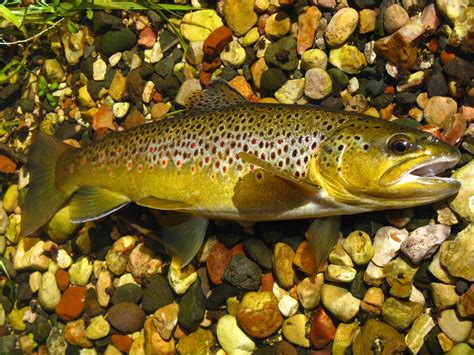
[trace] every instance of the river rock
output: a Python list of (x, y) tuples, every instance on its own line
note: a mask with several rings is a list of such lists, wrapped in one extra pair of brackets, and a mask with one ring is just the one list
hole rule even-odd
[(274, 253), (274, 257), (273, 264), (275, 276), (279, 284), (284, 288), (289, 288), (293, 286), (294, 282), (296, 276), (293, 267), (293, 261), (295, 257), (295, 251), (291, 247), (283, 243), (279, 242), (275, 244)]
[(362, 9), (359, 13), (360, 21), (359, 32), (362, 34), (373, 32), (375, 30), (377, 18), (377, 13), (375, 10), (369, 9)]
[(329, 344), (334, 338), (336, 332), (336, 328), (330, 317), (327, 314), (322, 306), (318, 306), (314, 314), (313, 318), (311, 322), (310, 331), (310, 336), (311, 342), (315, 348), (323, 348)]
[(355, 46), (347, 44), (345, 44), (341, 47), (332, 49), (331, 48), (329, 58), (329, 62), (337, 68), (349, 74), (358, 74), (367, 64), (364, 54)]
[(305, 95), (313, 99), (322, 99), (330, 95), (333, 89), (332, 81), (330, 76), (324, 69), (316, 68), (312, 68), (306, 72), (305, 77)]
[(463, 278), (470, 281), (474, 281), (474, 243), (472, 243), (472, 235), (474, 235), (474, 224), (470, 223), (466, 228), (459, 232), (454, 240), (444, 242), (441, 247), (440, 261), (442, 266), (446, 267), (449, 273), (454, 276)]
[(304, 92), (305, 84), (305, 78), (295, 79), (288, 80), (276, 91), (274, 95), (277, 100), (281, 103), (286, 104), (296, 104), (297, 100), (301, 98)]
[(325, 276), (326, 280), (334, 282), (343, 282), (347, 283), (353, 281), (356, 275), (356, 270), (353, 268), (347, 266), (343, 266), (330, 264), (326, 269), (325, 274)]
[(346, 252), (348, 253), (352, 260), (356, 265), (364, 265), (368, 263), (373, 258), (374, 252), (371, 239), (368, 234), (362, 231), (355, 231), (350, 233), (348, 237), (343, 240), (342, 245)]
[(182, 34), (184, 38), (191, 42), (197, 42), (206, 40), (210, 33), (223, 25), (222, 20), (215, 10), (208, 9), (191, 12), (185, 14), (181, 23), (180, 28)]
[(356, 335), (352, 348), (353, 355), (364, 355), (372, 353), (375, 340), (383, 337), (384, 341), (384, 346), (383, 353), (386, 354), (402, 353), (406, 347), (403, 337), (392, 327), (378, 320), (370, 319), (364, 324), (360, 333)]
[(303, 314), (297, 314), (290, 317), (284, 321), (282, 329), (283, 336), (290, 342), (297, 345), (307, 348), (310, 347), (310, 342), (306, 335), (306, 328), (308, 321), (308, 317)]
[(360, 322), (356, 321), (348, 324), (344, 323), (340, 323), (336, 330), (332, 347), (332, 354), (337, 355), (342, 355), (346, 353), (349, 349), (353, 342), (354, 337), (359, 331), (359, 323)]
[(237, 319), (240, 325), (246, 333), (254, 337), (260, 338), (264, 338), (272, 334), (281, 327), (283, 320), (278, 307), (278, 301), (274, 295), (270, 292), (248, 292), (243, 298), (239, 305), (237, 312)]
[(373, 246), (374, 250), (374, 257), (372, 258), (372, 262), (377, 265), (381, 267), (385, 266), (387, 263), (395, 257), (400, 249), (402, 242), (407, 238), (409, 234), (407, 230), (405, 229), (400, 230), (394, 227), (383, 227), (378, 230), (374, 238)]
[(56, 306), (56, 313), (61, 320), (66, 321), (74, 320), (80, 317), (84, 309), (86, 293), (87, 291), (85, 287), (73, 286), (66, 289), (62, 296), (60, 302)]
[(324, 306), (335, 316), (339, 319), (344, 322), (348, 322), (350, 320), (358, 313), (361, 301), (353, 296), (349, 291), (343, 288), (327, 284), (324, 284), (322, 288), (321, 297)]
[(256, 347), (255, 343), (241, 330), (237, 324), (237, 321), (235, 317), (230, 315), (223, 315), (218, 321), (216, 330), (217, 336), (219, 342), (222, 347), (227, 353), (232, 354), (251, 355)]
[(316, 49), (310, 49), (302, 53), (301, 58), (301, 62), (303, 69), (308, 70), (314, 68), (318, 68), (326, 70), (328, 61), (328, 58), (325, 52), (319, 49), (315, 48)]
[(442, 310), (450, 307), (456, 304), (459, 299), (459, 295), (457, 294), (455, 288), (457, 287), (454, 285), (448, 285), (440, 283), (430, 283), (432, 294), (434, 303), (438, 309)]
[(254, 10), (255, 0), (244, 0), (237, 2), (230, 0), (225, 0), (223, 8), (223, 15), (227, 24), (232, 30), (236, 36), (241, 36), (248, 32), (255, 24), (257, 21), (257, 16)]
[(280, 11), (276, 13), (269, 16), (265, 23), (265, 35), (272, 37), (282, 37), (286, 35), (291, 29), (291, 20), (288, 14), (284, 11)]
[(359, 20), (359, 16), (358, 12), (354, 9), (350, 7), (345, 7), (338, 11), (331, 19), (328, 25), (325, 33), (325, 37), (327, 42), (329, 46), (334, 47), (340, 46), (345, 43), (352, 34), (356, 28)]
[(436, 251), (439, 245), (447, 239), (450, 233), (451, 227), (441, 224), (432, 224), (426, 226), (420, 227), (413, 231), (401, 244), (401, 250), (414, 264), (418, 264), (424, 259), (431, 257)]
[(382, 318), (389, 324), (395, 328), (399, 330), (404, 330), (422, 313), (423, 309), (423, 305), (419, 303), (406, 301), (400, 301), (396, 298), (390, 297), (384, 303), (382, 307)]
[(456, 0), (452, 1), (446, 0), (437, 0), (436, 3), (437, 7), (445, 17), (451, 21), (452, 23), (456, 22), (457, 18), (461, 16), (469, 5), (469, 0)]
[(123, 302), (115, 305), (110, 308), (107, 314), (107, 318), (111, 325), (119, 331), (126, 334), (132, 333), (141, 329), (145, 321), (145, 313), (139, 306), (134, 303), (127, 302)]
[(457, 309), (460, 316), (465, 317), (472, 317), (474, 314), (474, 285), (471, 285), (467, 291), (463, 294), (460, 297), (457, 304)]
[(262, 272), (258, 265), (243, 255), (235, 255), (227, 267), (224, 276), (224, 280), (231, 284), (240, 289), (247, 290), (257, 290), (261, 284)]
[(446, 123), (450, 118), (456, 114), (457, 110), (457, 104), (455, 100), (449, 97), (438, 96), (434, 96), (429, 98), (425, 106), (424, 111), (424, 117), (428, 123), (435, 125), (439, 127), (444, 127)]
[(460, 319), (456, 313), (454, 309), (443, 310), (440, 315), (438, 319), (438, 324), (442, 331), (454, 342), (458, 343), (466, 341), (468, 338), (472, 328), (472, 321), (468, 320)]
[(283, 70), (291, 71), (296, 69), (299, 61), (297, 55), (296, 47), (296, 43), (295, 39), (291, 36), (286, 36), (270, 44), (266, 50), (264, 55), (265, 61), (269, 64), (277, 67)]
[(383, 22), (386, 32), (392, 33), (396, 31), (400, 28), (407, 22), (409, 18), (408, 14), (403, 7), (397, 4), (393, 4), (386, 8), (383, 14)]
[(425, 340), (426, 335), (435, 327), (435, 323), (433, 319), (427, 311), (426, 313), (422, 314), (414, 321), (413, 325), (405, 337), (405, 342), (408, 348), (415, 354), (417, 354), (423, 345)]
[(297, 51), (300, 55), (308, 49), (313, 47), (314, 40), (319, 23), (322, 15), (319, 9), (315, 6), (305, 6), (299, 14), (298, 17), (297, 47)]
[(397, 257), (397, 258), (388, 263), (384, 268), (384, 272), (386, 276), (387, 283), (391, 286), (390, 293), (394, 296), (403, 298), (405, 297), (409, 297), (412, 291), (412, 287), (417, 268), (407, 262), (401, 257)]
[(454, 199), (449, 203), (450, 207), (465, 220), (469, 222), (474, 222), (474, 159), (468, 163), (455, 172), (452, 177), (461, 182), (461, 187)]
[(324, 277), (323, 273), (319, 273), (313, 276), (307, 277), (298, 284), (296, 289), (299, 301), (304, 308), (309, 310), (313, 309), (317, 307), (320, 301), (321, 292), (324, 281)]
[(44, 309), (48, 311), (53, 311), (59, 303), (61, 299), (61, 293), (57, 285), (56, 279), (54, 273), (49, 271), (42, 274), (40, 286), (38, 293), (38, 298), (39, 302)]
[(103, 52), (107, 57), (115, 53), (120, 52), (131, 49), (137, 43), (137, 39), (134, 33), (128, 28), (125, 28), (118, 31), (110, 31), (105, 33), (100, 39), (100, 47)]

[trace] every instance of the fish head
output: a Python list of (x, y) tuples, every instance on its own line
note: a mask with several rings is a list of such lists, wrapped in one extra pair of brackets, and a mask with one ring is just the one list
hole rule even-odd
[(322, 187), (336, 200), (352, 205), (359, 205), (370, 209), (393, 208), (400, 208), (419, 205), (440, 200), (456, 193), (460, 187), (460, 183), (454, 179), (435, 176), (454, 166), (460, 160), (460, 152), (453, 146), (429, 134), (416, 129), (403, 126), (382, 120), (362, 117), (345, 122), (324, 140), (310, 162), (309, 177), (314, 183)]

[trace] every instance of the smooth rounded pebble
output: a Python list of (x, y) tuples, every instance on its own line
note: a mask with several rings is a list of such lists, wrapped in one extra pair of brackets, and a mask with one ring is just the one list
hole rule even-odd
[(330, 76), (324, 69), (318, 68), (312, 68), (306, 72), (305, 77), (305, 87), (304, 91), (305, 95), (313, 99), (322, 99), (330, 95), (333, 89), (332, 81)]
[(349, 7), (345, 7), (338, 11), (331, 19), (328, 25), (325, 33), (325, 37), (328, 45), (334, 47), (339, 46), (345, 43), (349, 38), (352, 34), (356, 28), (359, 20), (359, 16), (358, 12), (354, 9)]
[(454, 342), (459, 343), (464, 341), (468, 339), (470, 333), (472, 328), (472, 321), (459, 319), (454, 309), (449, 309), (442, 312), (438, 319), (438, 324), (442, 331)]
[(335, 316), (339, 319), (344, 322), (348, 322), (350, 320), (358, 313), (361, 301), (353, 296), (349, 291), (343, 288), (327, 284), (324, 284), (322, 288), (321, 298), (324, 306)]
[(256, 347), (255, 343), (241, 330), (237, 324), (237, 321), (235, 317), (230, 315), (224, 315), (218, 321), (216, 330), (219, 343), (226, 352), (230, 354), (239, 354), (241, 355), (252, 354)]

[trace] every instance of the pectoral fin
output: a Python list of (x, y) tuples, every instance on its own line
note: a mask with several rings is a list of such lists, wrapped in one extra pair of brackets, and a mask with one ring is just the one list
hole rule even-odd
[(324, 217), (316, 219), (310, 226), (306, 233), (306, 237), (311, 247), (318, 270), (319, 270), (320, 266), (325, 263), (336, 244), (339, 237), (341, 220), (339, 216), (333, 216), (331, 217)]
[(91, 186), (83, 186), (73, 196), (71, 200), (70, 207), (71, 219), (73, 223), (80, 223), (100, 218), (118, 210), (125, 205), (130, 202), (130, 199), (125, 196), (103, 188)]
[(138, 205), (154, 209), (167, 210), (174, 210), (185, 209), (191, 207), (191, 206), (182, 202), (178, 201), (169, 200), (158, 198), (153, 196), (149, 196), (139, 200), (136, 202)]
[(168, 254), (172, 256), (174, 260), (178, 262), (182, 267), (190, 263), (199, 250), (203, 242), (209, 221), (205, 218), (192, 216), (188, 218), (183, 222), (175, 226), (162, 228), (159, 233), (161, 238), (160, 239)]
[(240, 152), (239, 155), (243, 161), (254, 165), (266, 171), (287, 181), (294, 183), (297, 187), (301, 189), (308, 194), (313, 194), (319, 191), (320, 187), (311, 183), (297, 178), (286, 172), (281, 170), (251, 154), (243, 152)]

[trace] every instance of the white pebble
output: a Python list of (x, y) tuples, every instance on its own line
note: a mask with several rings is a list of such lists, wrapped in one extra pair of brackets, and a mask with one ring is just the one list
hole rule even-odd
[(130, 105), (130, 103), (128, 102), (118, 102), (113, 104), (113, 113), (114, 117), (119, 118), (124, 118), (127, 113), (129, 109)]
[(285, 317), (289, 317), (295, 314), (298, 310), (299, 305), (297, 300), (292, 297), (288, 295), (284, 295), (280, 300), (278, 304), (278, 307), (280, 311)]
[(142, 99), (144, 103), (150, 103), (152, 99), (155, 85), (153, 81), (147, 81), (144, 88), (142, 95)]
[(122, 57), (122, 53), (120, 52), (118, 52), (110, 56), (108, 60), (111, 67), (115, 67), (118, 64)]
[(105, 78), (106, 71), (107, 69), (107, 65), (104, 60), (103, 60), (99, 57), (93, 64), (93, 79), (96, 81), (103, 81)]
[(156, 63), (162, 59), (163, 57), (162, 48), (161, 50), (160, 42), (156, 41), (152, 48), (144, 51), (144, 61), (148, 63)]
[(358, 77), (354, 77), (350, 79), (348, 84), (347, 89), (349, 92), (349, 93), (353, 94), (358, 91), (359, 87), (359, 82), (357, 78)]

